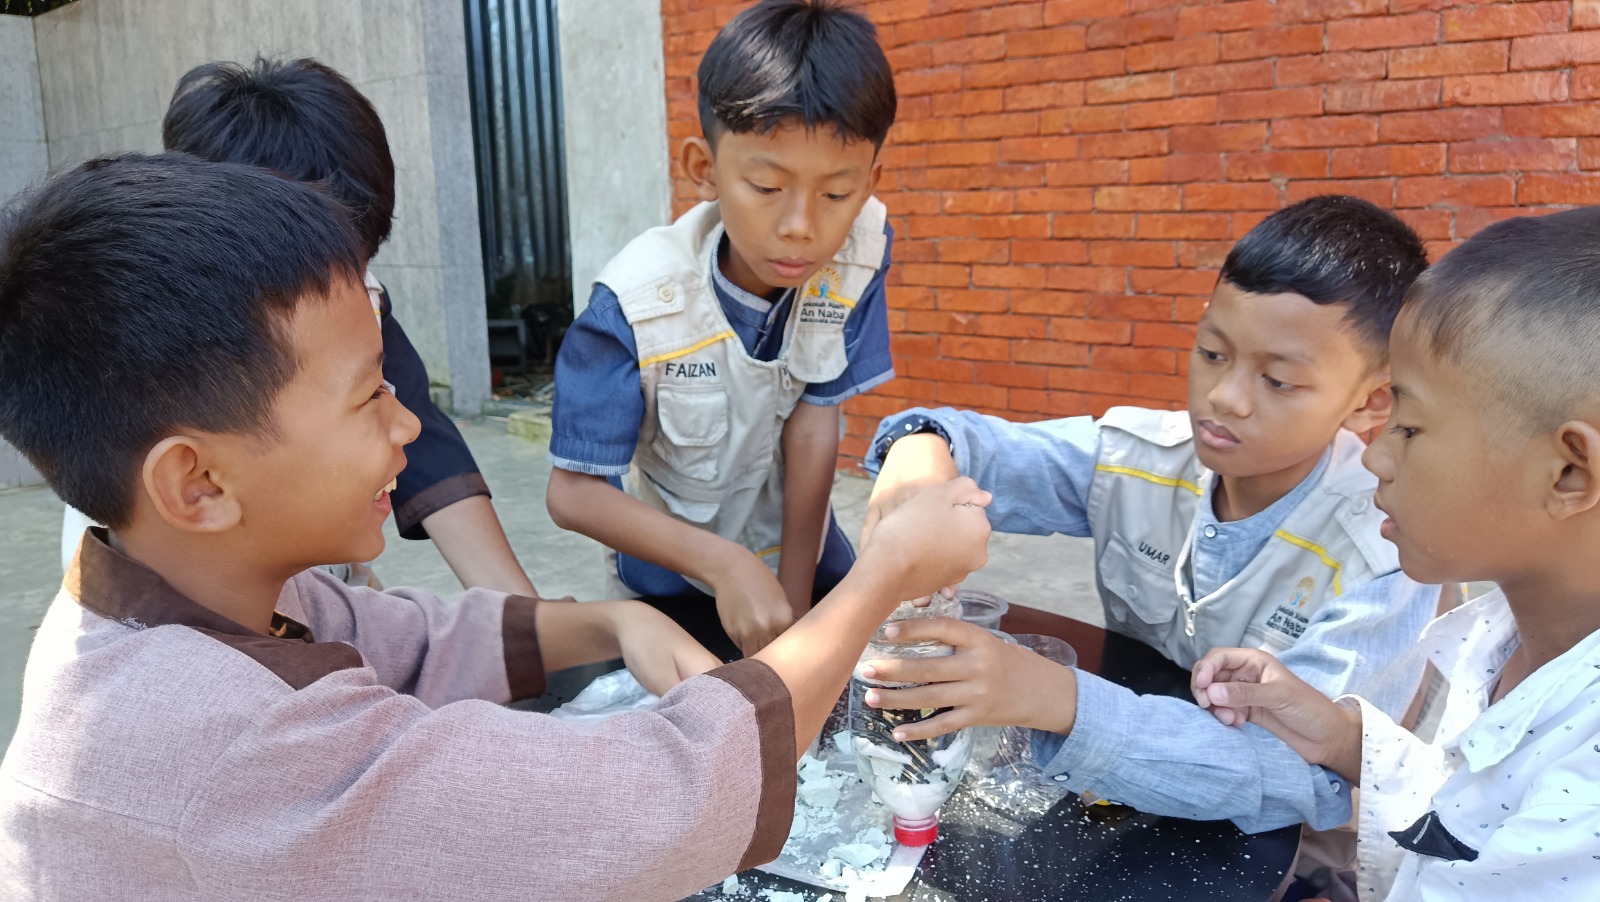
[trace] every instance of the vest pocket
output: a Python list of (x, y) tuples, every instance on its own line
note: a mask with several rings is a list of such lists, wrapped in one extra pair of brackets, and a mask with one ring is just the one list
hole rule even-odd
[(813, 326), (802, 324), (798, 326), (791, 346), (784, 356), (790, 372), (794, 377), (809, 384), (825, 383), (837, 378), (844, 372), (848, 363), (842, 327), (833, 325)]
[(1097, 563), (1100, 582), (1111, 592), (1121, 599), (1138, 619), (1146, 624), (1159, 625), (1169, 623), (1177, 613), (1177, 593), (1174, 572), (1170, 563), (1160, 564), (1130, 547), (1126, 539), (1114, 532), (1107, 541)]
[(718, 477), (720, 444), (727, 434), (729, 425), (728, 401), (725, 389), (719, 385), (676, 385), (660, 384), (656, 390), (656, 405), (660, 431), (651, 446), (677, 473), (701, 481), (710, 481)]

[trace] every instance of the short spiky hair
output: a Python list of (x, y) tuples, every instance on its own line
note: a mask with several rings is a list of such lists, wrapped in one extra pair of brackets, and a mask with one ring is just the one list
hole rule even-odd
[(764, 0), (733, 18), (712, 41), (699, 66), (699, 114), (704, 135), (714, 146), (722, 131), (765, 133), (786, 122), (797, 121), (809, 129), (829, 125), (844, 142), (865, 140), (880, 148), (894, 121), (897, 103), (891, 67), (876, 40), (876, 29), (866, 17), (838, 0)]
[(1492, 421), (1518, 425), (1524, 432), (1552, 430), (1600, 398), (1600, 207), (1589, 207), (1541, 216), (1513, 218), (1487, 227), (1446, 256), (1414, 283), (1401, 314), (1436, 357), (1459, 368), (1470, 380), (1485, 389), (1496, 408)]
[(369, 101), (338, 72), (312, 59), (272, 60), (257, 58), (250, 67), (230, 62), (207, 63), (191, 69), (179, 81), (162, 123), (163, 147), (214, 161), (241, 163), (262, 167), (299, 181), (322, 182), (349, 211), (370, 259), (391, 233), (395, 202), (395, 169), (382, 121)]
[(1276, 212), (1251, 229), (1230, 251), (1220, 273), (1220, 279), (1253, 294), (1295, 293), (1319, 304), (1347, 304), (1345, 321), (1375, 361), (1386, 361), (1389, 334), (1406, 291), (1427, 265), (1426, 251), (1417, 235), (1394, 215), (1362, 199), (1339, 195), (1314, 196)]
[(283, 325), (304, 297), (325, 297), (335, 277), (360, 278), (359, 242), (337, 202), (315, 189), (251, 167), (206, 162), (183, 154), (99, 158), (56, 177), (7, 212), (0, 244), (0, 435), (26, 455), (64, 501), (112, 528), (124, 526), (133, 509), (136, 475), (149, 448), (177, 429), (272, 436), (274, 399), (298, 368)]

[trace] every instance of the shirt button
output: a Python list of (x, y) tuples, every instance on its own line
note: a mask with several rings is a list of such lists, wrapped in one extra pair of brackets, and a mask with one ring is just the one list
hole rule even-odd
[(674, 289), (669, 285), (664, 284), (658, 288), (657, 294), (661, 301), (666, 302), (670, 302), (674, 299), (675, 295)]
[(1066, 782), (1069, 778), (1069, 774), (1058, 774), (1053, 779), (1057, 782)]
[(1217, 530), (1215, 526), (1211, 525), (1208, 525), (1204, 528), (1203, 533), (1206, 538), (1214, 538), (1217, 534)]

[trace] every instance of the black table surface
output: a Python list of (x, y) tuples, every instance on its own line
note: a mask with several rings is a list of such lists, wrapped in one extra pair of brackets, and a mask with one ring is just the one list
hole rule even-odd
[[(910, 885), (891, 902), (1074, 900), (1149, 902), (1156, 900), (1239, 902), (1270, 899), (1283, 882), (1298, 849), (1300, 830), (1293, 826), (1254, 835), (1242, 833), (1228, 821), (1191, 821), (1141, 813), (1122, 806), (1087, 806), (1070, 795), (1038, 820), (1020, 824), (966, 797), (964, 788), (941, 811), (940, 839), (928, 849)], [(1188, 674), (1144, 644), (1068, 618), (1014, 605), (1001, 625), (1007, 632), (1053, 635), (1068, 641), (1079, 654), (1079, 666), (1140, 692), (1188, 697)], [(574, 697), (592, 678), (621, 666), (619, 660), (553, 674), (547, 696), (518, 704), (532, 710), (548, 710)], [(827, 890), (753, 870), (739, 874), (745, 899), (760, 899), (763, 888), (801, 893), (808, 901), (820, 898)], [(714, 887), (689, 899), (723, 902), (729, 899)]]

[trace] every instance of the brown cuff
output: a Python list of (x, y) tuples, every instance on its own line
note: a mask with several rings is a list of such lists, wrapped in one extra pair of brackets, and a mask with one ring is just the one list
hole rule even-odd
[(736, 870), (741, 871), (773, 860), (780, 854), (793, 824), (797, 784), (795, 727), (791, 695), (780, 677), (766, 663), (753, 659), (745, 659), (710, 671), (707, 675), (721, 679), (740, 691), (754, 705), (759, 734), (762, 783), (754, 834)]
[(409, 499), (393, 511), (398, 533), (405, 539), (424, 540), (430, 537), (420, 522), (429, 516), (463, 499), (479, 495), (491, 495), (486, 482), (479, 472), (468, 472), (449, 477), (431, 486)]
[(508, 594), (504, 601), (502, 620), (503, 654), (511, 701), (538, 697), (546, 693), (546, 675), (537, 630), (537, 611), (540, 599)]

